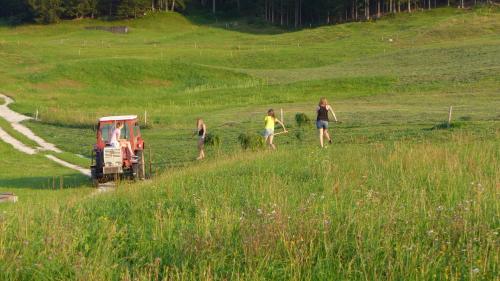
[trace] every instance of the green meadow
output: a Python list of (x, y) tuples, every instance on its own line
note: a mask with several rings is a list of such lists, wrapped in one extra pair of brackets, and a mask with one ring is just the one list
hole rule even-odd
[[(141, 183), (120, 182), (115, 192), (97, 194), (86, 178), (47, 160), (42, 154), (25, 155), (0, 141), (0, 192), (13, 192), (20, 197), (18, 203), (0, 204), (0, 280), (498, 280), (500, 259), (500, 196), (500, 10), (493, 6), (467, 10), (443, 9), (385, 17), (381, 20), (293, 30), (233, 21), (216, 21), (198, 16), (183, 16), (175, 13), (153, 14), (135, 20), (112, 22), (83, 19), (48, 25), (0, 26), (0, 92), (15, 99), (11, 109), (41, 119), (24, 123), (40, 136), (65, 151), (57, 157), (79, 165), (89, 165), (97, 117), (122, 114), (137, 114), (141, 120), (151, 178)], [(265, 113), (270, 107), (283, 114), (289, 133), (275, 136), (276, 152), (265, 149), (243, 150), (237, 140), (240, 133), (261, 134)], [(295, 113), (304, 113), (314, 121), (316, 104), (322, 95), (329, 99), (341, 123), (331, 123), (332, 144), (320, 150), (314, 123), (296, 124)], [(205, 119), (209, 132), (221, 138), (221, 146), (207, 148), (207, 160), (196, 162), (196, 140), (192, 136), (197, 116)], [(126, 35), (86, 29), (85, 27), (125, 25), (131, 30)], [(1, 119), (0, 128), (30, 147), (36, 146)], [(450, 105), (453, 109), (450, 127), (446, 125)]]

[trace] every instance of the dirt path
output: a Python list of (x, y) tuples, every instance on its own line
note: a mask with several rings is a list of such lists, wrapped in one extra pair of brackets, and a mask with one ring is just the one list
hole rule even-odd
[(0, 117), (3, 118), (10, 123), (14, 129), (28, 138), (36, 142), (39, 147), (38, 150), (43, 150), (52, 151), (58, 153), (63, 152), (52, 144), (47, 142), (38, 136), (27, 127), (21, 124), (20, 122), (31, 119), (33, 118), (18, 113), (10, 109), (8, 105), (14, 102), (10, 97), (0, 94), (0, 98), (4, 98), (5, 102), (4, 104), (0, 106)]
[(61, 165), (74, 170), (78, 171), (83, 174), (89, 177), (91, 176), (91, 174), (89, 169), (85, 169), (79, 166), (69, 163), (58, 158), (52, 155), (45, 155), (47, 158)]
[[(10, 123), (15, 130), (37, 143), (38, 147), (34, 149), (24, 144), (10, 135), (0, 128), (0, 139), (5, 142), (13, 146), (18, 151), (31, 155), (37, 154), (40, 151), (50, 151), (58, 153), (63, 152), (53, 144), (47, 142), (38, 136), (27, 127), (19, 123), (33, 118), (18, 113), (10, 109), (8, 105), (14, 102), (10, 97), (0, 94), (0, 99), (4, 99), (5, 103), (0, 106), (0, 118), (3, 118)], [(90, 170), (83, 168), (60, 159), (52, 155), (44, 155), (49, 159), (65, 167), (72, 169), (90, 177)]]
[(32, 155), (37, 153), (38, 152), (34, 149), (25, 145), (16, 139), (11, 136), (1, 128), (0, 129), (0, 139), (5, 142), (11, 145), (18, 150), (24, 153)]

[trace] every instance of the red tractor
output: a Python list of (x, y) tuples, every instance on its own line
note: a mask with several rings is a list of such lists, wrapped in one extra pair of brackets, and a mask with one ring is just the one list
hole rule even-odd
[[(131, 115), (127, 116), (112, 116), (100, 118), (97, 129), (97, 140), (92, 153), (91, 174), (94, 184), (97, 184), (121, 178), (141, 179), (145, 179), (144, 150), (144, 140), (142, 139), (136, 115)], [(118, 145), (111, 144), (113, 133), (118, 125), (122, 125), (120, 137), (117, 141)], [(133, 151), (135, 155), (131, 155), (129, 148)]]

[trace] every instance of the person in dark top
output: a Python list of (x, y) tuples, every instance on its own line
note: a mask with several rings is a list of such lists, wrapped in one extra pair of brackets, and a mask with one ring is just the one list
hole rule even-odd
[(317, 115), (316, 126), (319, 132), (320, 145), (323, 149), (324, 145), (324, 137), (327, 137), (326, 138), (331, 145), (332, 141), (329, 135), (328, 130), (329, 117), (328, 113), (331, 112), (334, 118), (335, 122), (337, 122), (337, 118), (333, 110), (333, 109), (328, 103), (327, 99), (324, 97), (322, 97), (319, 102), (318, 106), (316, 110), (317, 111)]
[(198, 136), (198, 145), (199, 155), (197, 158), (197, 160), (201, 160), (205, 158), (204, 146), (207, 130), (206, 126), (203, 120), (204, 119), (198, 118), (197, 121), (197, 130), (195, 134)]

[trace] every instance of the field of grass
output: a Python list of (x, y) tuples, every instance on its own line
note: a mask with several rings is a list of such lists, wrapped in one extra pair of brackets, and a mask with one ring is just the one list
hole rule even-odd
[[(500, 71), (499, 43), (500, 17), (497, 8), (484, 8), (470, 11), (443, 9), (410, 15), (400, 15), (375, 22), (355, 23), (280, 33), (275, 28), (253, 31), (251, 26), (241, 23), (234, 29), (225, 29), (223, 23), (196, 25), (177, 14), (151, 15), (141, 20), (112, 23), (130, 25), (131, 32), (127, 35), (85, 30), (85, 26), (113, 24), (83, 20), (48, 26), (1, 27), (0, 55), (0, 90), (16, 98), (13, 109), (31, 116), (38, 109), (43, 122), (31, 125), (36, 131), (71, 152), (89, 156), (95, 121), (100, 116), (119, 114), (137, 114), (142, 118), (147, 110), (149, 131), (145, 132), (157, 163), (184, 163), (193, 159), (191, 132), (195, 117), (202, 116), (212, 130), (220, 131), (226, 143), (222, 149), (231, 153), (238, 133), (261, 130), (261, 116), (269, 107), (284, 108), (289, 122), (297, 111), (311, 113), (320, 95), (331, 99), (344, 122), (340, 129), (355, 126), (372, 126), (373, 122), (398, 125), (414, 121), (416, 117), (430, 127), (446, 118), (446, 106), (476, 104), (475, 108), (464, 108), (464, 115), (476, 117), (474, 121), (498, 120)], [(366, 102), (383, 104), (386, 114), (379, 114), (380, 107), (367, 110)], [(396, 99), (397, 105), (386, 99)]]
[[(154, 14), (134, 21), (112, 22), (81, 20), (49, 25), (0, 26), (0, 92), (14, 98), (13, 110), (32, 116), (38, 109), (41, 121), (25, 123), (36, 133), (65, 151), (57, 157), (82, 166), (88, 165), (97, 117), (118, 114), (148, 115), (147, 125), (142, 130), (155, 177), (143, 183), (121, 183), (116, 192), (95, 195), (84, 177), (49, 162), (42, 155), (26, 156), (0, 142), (0, 192), (13, 191), (21, 197), (19, 203), (0, 205), (0, 280), (449, 280), (498, 280), (500, 237), (499, 191), (500, 185), (500, 9), (487, 7), (468, 10), (444, 9), (388, 17), (382, 20), (291, 31), (239, 22), (226, 29), (225, 23), (174, 14)], [(261, 133), (265, 113), (270, 107), (284, 110), (286, 124), (291, 133), (275, 137), (278, 151), (242, 151), (237, 140), (240, 133)], [(298, 111), (314, 119), (314, 109), (320, 96), (328, 97), (342, 123), (332, 124), (333, 144), (320, 150), (313, 122), (298, 127), (293, 118)], [(208, 160), (195, 163), (196, 149), (193, 128), (197, 116), (204, 117), (210, 131), (223, 139), (220, 148), (208, 147)], [(130, 34), (115, 34), (84, 29), (96, 25), (129, 25)], [(33, 145), (14, 130), (2, 119), (0, 127), (28, 145)], [(454, 107), (452, 127), (445, 129), (449, 105)]]
[[(0, 212), (7, 211), (13, 216), (17, 215), (18, 211), (26, 209), (28, 211), (35, 212), (50, 202), (63, 203), (68, 195), (74, 196), (77, 198), (90, 192), (91, 188), (83, 188), (88, 180), (83, 176), (49, 161), (41, 155), (27, 156), (20, 152), (13, 150), (10, 145), (0, 142), (0, 155), (2, 155), (0, 162), (0, 193), (5, 192), (13, 192), (19, 197), (19, 201), (15, 205), (7, 204), (0, 204)], [(2, 224), (6, 221), (0, 220)]]
[(500, 144), (489, 140), (480, 140), (466, 134), (454, 134), (450, 143), (424, 142), (416, 145), (403, 142), (367, 145), (340, 144), (324, 150), (298, 149), (273, 153), (243, 153), (229, 158), (203, 163), (180, 171), (170, 172), (149, 182), (122, 188), (115, 193), (69, 202), (54, 208), (44, 208), (35, 214), (18, 213), (3, 215), (0, 236), (0, 275), (7, 280), (75, 279), (80, 280), (148, 280), (157, 278), (198, 280), (202, 279), (283, 280), (403, 280), (494, 280), (499, 275), (498, 196)]

